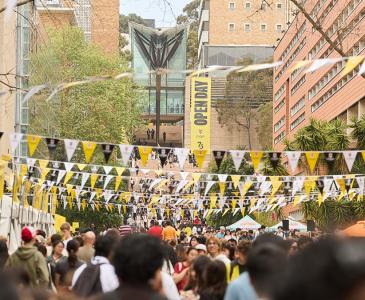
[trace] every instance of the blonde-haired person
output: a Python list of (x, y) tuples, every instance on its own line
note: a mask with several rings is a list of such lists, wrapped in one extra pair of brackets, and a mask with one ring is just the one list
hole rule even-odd
[(230, 264), (230, 261), (228, 257), (222, 253), (221, 242), (218, 238), (213, 236), (213, 237), (208, 238), (206, 244), (207, 248), (208, 256), (215, 260), (218, 260), (222, 261), (226, 266), (226, 264)]

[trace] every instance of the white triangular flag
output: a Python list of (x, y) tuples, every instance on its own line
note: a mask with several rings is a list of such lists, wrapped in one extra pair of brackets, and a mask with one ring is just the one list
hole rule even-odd
[(174, 153), (177, 157), (180, 169), (183, 169), (184, 167), (185, 162), (187, 157), (189, 153), (189, 149), (181, 148), (175, 148), (174, 151)]
[(333, 179), (331, 178), (325, 177), (323, 180), (323, 194), (328, 193), (330, 191), (332, 183), (333, 183)]
[(111, 180), (114, 176), (108, 175), (107, 174), (104, 184), (104, 188), (105, 190), (107, 186)]
[(141, 172), (146, 176), (150, 171), (150, 169), (140, 169)]
[(336, 63), (343, 60), (344, 58), (340, 57), (342, 58), (334, 58), (320, 59), (314, 60), (311, 66), (307, 69), (305, 73), (308, 73), (313, 72), (325, 66)]
[(67, 172), (71, 171), (71, 170), (74, 165), (74, 163), (66, 162), (64, 162), (64, 165)]
[(356, 180), (359, 187), (358, 193), (359, 195), (363, 195), (364, 193), (365, 181), (365, 177), (356, 177)]
[(66, 151), (66, 153), (68, 161), (70, 161), (72, 158), (79, 142), (78, 140), (66, 139), (64, 140), (64, 144)]
[(156, 179), (150, 184), (149, 189), (150, 190), (162, 181), (162, 179)]
[(224, 207), (225, 201), (226, 200), (225, 197), (220, 197), (218, 201), (219, 204), (221, 209), (225, 208)]
[(104, 197), (105, 203), (107, 204), (109, 202), (113, 195), (110, 191), (105, 191), (103, 195)]
[(231, 153), (232, 158), (236, 171), (240, 170), (239, 169), (245, 154), (245, 151), (237, 150), (230, 150), (230, 155)]
[(183, 180), (186, 180), (188, 176), (190, 173), (191, 172), (180, 172), (180, 175)]
[(272, 181), (265, 181), (261, 183), (260, 188), (260, 196), (264, 195), (264, 194), (269, 192), (271, 188), (272, 183), (270, 182)]
[(237, 209), (234, 209), (233, 214), (234, 217), (237, 213), (238, 212), (241, 210), (239, 208), (235, 208)]
[(132, 145), (124, 145), (120, 144), (119, 147), (121, 154), (122, 160), (122, 164), (125, 166), (127, 166), (128, 162), (129, 162), (132, 152), (134, 148), (134, 146)]
[(117, 204), (117, 207), (119, 215), (121, 214), (121, 204)]
[(88, 173), (82, 173), (81, 188), (83, 188), (87, 181), (90, 176), (90, 174)]
[[(180, 192), (181, 190), (188, 182), (187, 180), (181, 180), (176, 188), (175, 192), (176, 194)], [(175, 205), (177, 204), (176, 202)]]
[(58, 176), (56, 181), (56, 185), (58, 185), (61, 181), (64, 176), (65, 176), (66, 172), (66, 170), (59, 170), (58, 172)]
[(95, 204), (92, 204), (90, 205), (93, 211), (95, 211)]
[(226, 181), (228, 177), (228, 175), (226, 174), (218, 174), (219, 183), (220, 181), (221, 183), (226, 182)]
[(360, 76), (365, 73), (365, 61), (364, 61), (360, 68), (358, 75)]
[(15, 152), (18, 147), (23, 135), (24, 134), (18, 133), (10, 133), (10, 147), (12, 156), (14, 156)]
[(90, 196), (89, 203), (93, 200), (96, 194), (96, 192), (91, 192)]
[(214, 181), (208, 181), (207, 184), (204, 195), (205, 197), (209, 191), (215, 183)]
[(304, 178), (305, 177), (301, 176), (299, 177), (298, 177), (294, 180), (293, 185), (292, 192), (292, 196), (295, 196), (297, 192), (301, 192), (303, 190), (304, 182)]
[(7, 0), (6, 3), (5, 15), (4, 17), (5, 21), (8, 21), (11, 16), (12, 12), (15, 7), (17, 3), (17, 0)]
[(349, 171), (351, 172), (351, 170), (356, 159), (357, 153), (359, 152), (355, 151), (344, 151), (343, 154), (345, 160)]
[(107, 176), (111, 171), (113, 168), (114, 167), (108, 166), (103, 166), (104, 171)]
[(288, 163), (293, 173), (294, 173), (298, 165), (299, 160), (301, 156), (301, 152), (299, 151), (288, 151), (286, 152), (285, 152), (288, 159)]

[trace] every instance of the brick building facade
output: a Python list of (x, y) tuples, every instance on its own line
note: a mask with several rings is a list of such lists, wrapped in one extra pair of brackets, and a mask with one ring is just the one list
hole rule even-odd
[[(306, 73), (306, 66), (291, 72), (296, 61), (340, 57), (338, 53), (332, 49), (324, 39), (300, 13), (292, 23), (275, 50), (274, 55), (274, 61), (284, 61), (274, 72), (273, 106), (273, 147), (277, 150), (283, 150), (283, 142), (285, 138), (290, 140), (299, 129), (308, 124), (310, 118), (329, 120), (340, 118), (349, 124), (352, 117), (358, 118), (365, 113), (365, 79), (357, 74), (358, 68), (343, 77), (343, 72), (346, 62), (342, 61), (324, 67), (312, 73)], [(333, 0), (312, 0), (305, 2), (305, 8), (320, 24), (329, 37), (339, 45), (347, 56), (365, 55), (365, 34), (363, 30), (365, 26), (365, 2), (360, 0), (337, 1)]]

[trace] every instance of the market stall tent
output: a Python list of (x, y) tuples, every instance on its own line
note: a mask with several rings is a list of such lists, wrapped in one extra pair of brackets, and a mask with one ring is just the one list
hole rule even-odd
[[(292, 230), (297, 229), (295, 230), (303, 231), (307, 231), (307, 227), (306, 225), (294, 220), (289, 218), (289, 229)], [(276, 231), (280, 225), (281, 226), (282, 226), (282, 222), (280, 222), (275, 225), (271, 227), (268, 228), (269, 231)]]
[(260, 228), (261, 226), (261, 224), (260, 224), (247, 215), (245, 217), (233, 224), (227, 227), (227, 229), (232, 230), (240, 229), (247, 230), (256, 230)]

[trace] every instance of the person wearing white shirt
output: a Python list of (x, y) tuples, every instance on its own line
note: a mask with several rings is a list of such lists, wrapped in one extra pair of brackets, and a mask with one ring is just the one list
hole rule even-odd
[[(110, 262), (111, 257), (113, 248), (116, 241), (110, 237), (106, 236), (103, 236), (98, 238), (95, 244), (95, 257), (92, 258), (91, 263), (93, 265), (100, 265), (100, 282), (103, 293), (111, 292), (115, 290), (119, 287), (119, 281), (115, 271), (114, 266)], [(72, 280), (72, 288), (74, 288), (78, 280), (82, 273), (86, 268), (88, 264), (84, 264), (75, 271)]]

